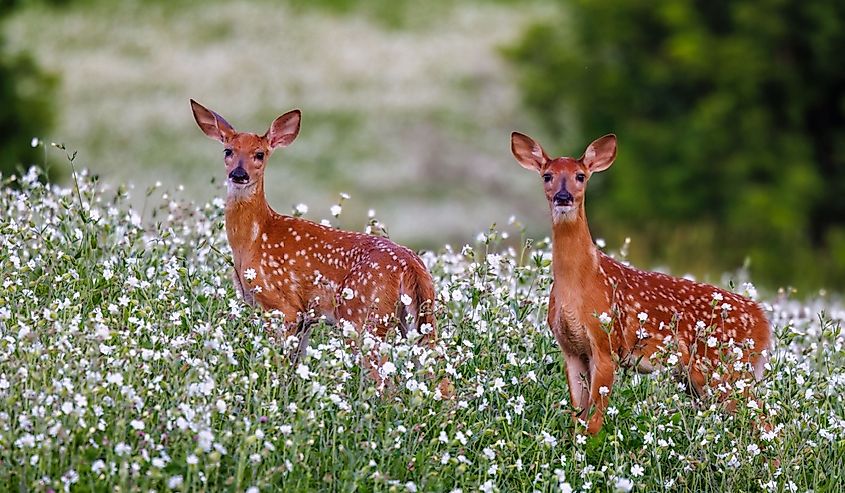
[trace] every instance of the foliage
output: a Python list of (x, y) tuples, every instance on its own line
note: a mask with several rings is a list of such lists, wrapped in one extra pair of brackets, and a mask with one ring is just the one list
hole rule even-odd
[(845, 278), (842, 258), (845, 209), (845, 75), (839, 54), (845, 47), (845, 4), (837, 0), (791, 2), (780, 0), (745, 0), (726, 2), (675, 0), (619, 2), (576, 0), (557, 16), (530, 27), (516, 45), (506, 51), (519, 73), (523, 95), (553, 140), (548, 146), (558, 152), (577, 153), (592, 139), (613, 130), (621, 137), (618, 163), (593, 188), (591, 210), (605, 230), (634, 229), (645, 232), (637, 239), (648, 242), (654, 260), (674, 251), (688, 259), (717, 248), (719, 265), (739, 265), (750, 249), (752, 270), (764, 281), (807, 284), (824, 283), (841, 285)]
[[(779, 298), (768, 308), (778, 336), (768, 380), (756, 390), (775, 429), (770, 433), (752, 429), (762, 411), (745, 406), (732, 416), (708, 398), (699, 403), (684, 394), (671, 369), (646, 377), (624, 373), (613, 390), (604, 433), (587, 440), (572, 424), (561, 355), (544, 322), (550, 278), (548, 244), (490, 254), (507, 232), (481, 234), (478, 247), (424, 254), (436, 282), (440, 341), (434, 352), (395, 339), (381, 346), (390, 387), (380, 396), (340, 327), (318, 326), (297, 362), (291, 360), (295, 339), (280, 341), (263, 329), (279, 327), (278, 315), (253, 310), (235, 297), (229, 279), (229, 251), (222, 231), (222, 200), (198, 206), (152, 188), (146, 194), (147, 223), (131, 207), (126, 189), (107, 189), (81, 172), (70, 189), (41, 184), (35, 168), (17, 181), (21, 187), (0, 189), (0, 360), (0, 485), (8, 491), (126, 490), (285, 491), (568, 491), (574, 489), (609, 491), (833, 491), (844, 472), (843, 306), (825, 301), (803, 304)], [(455, 387), (455, 399), (441, 399), (427, 374), (448, 375)], [(367, 336), (356, 344), (378, 344)]]
[[(21, 165), (27, 167), (33, 163), (42, 162), (43, 154), (39, 156), (38, 151), (29, 145), (33, 137), (46, 134), (54, 118), (53, 98), (56, 78), (43, 72), (27, 53), (11, 53), (4, 49), (3, 36), (0, 32), (0, 174), (8, 175)], [(11, 11), (18, 2), (10, 0), (0, 0), (0, 20)]]

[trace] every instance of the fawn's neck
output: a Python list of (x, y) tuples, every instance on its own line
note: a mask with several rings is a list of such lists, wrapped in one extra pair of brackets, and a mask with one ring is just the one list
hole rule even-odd
[(597, 277), (599, 268), (598, 252), (594, 245), (589, 231), (583, 206), (578, 211), (577, 219), (570, 221), (559, 221), (553, 224), (553, 259), (552, 266), (555, 282), (561, 282), (563, 286), (575, 288), (584, 287)]
[(272, 210), (266, 200), (264, 193), (263, 181), (259, 181), (252, 188), (234, 193), (230, 191), (227, 197), (225, 209), (225, 225), (229, 243), (237, 262), (242, 252), (259, 243), (263, 229), (272, 215)]

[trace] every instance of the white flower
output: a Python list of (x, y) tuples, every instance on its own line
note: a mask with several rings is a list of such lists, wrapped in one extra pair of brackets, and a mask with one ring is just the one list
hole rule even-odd
[(304, 364), (300, 363), (297, 368), (296, 370), (296, 374), (301, 378), (304, 380), (309, 380), (310, 378), (310, 371), (308, 367)]
[(137, 431), (145, 429), (145, 425), (142, 421), (138, 420), (131, 420), (130, 425), (133, 429)]
[(243, 274), (244, 278), (248, 281), (253, 281), (256, 277), (256, 273), (255, 269), (251, 268), (249, 268), (245, 270)]
[(607, 325), (611, 323), (612, 319), (606, 312), (602, 312), (599, 316), (599, 320), (602, 325)]
[(543, 438), (543, 442), (547, 445), (552, 448), (556, 447), (558, 441), (556, 438), (545, 431), (542, 431)]
[(599, 392), (601, 396), (605, 396), (609, 394), (610, 393), (610, 389), (609, 388), (605, 386), (601, 386), (599, 389)]
[(396, 368), (395, 364), (389, 361), (386, 361), (382, 366), (380, 371), (384, 376), (390, 375), (396, 372)]
[(417, 493), (418, 489), (415, 483), (410, 481), (409, 481), (405, 483), (405, 487), (408, 492), (413, 493)]
[(723, 295), (719, 292), (714, 292), (712, 296), (713, 300), (716, 301), (722, 301), (723, 299)]
[(302, 215), (306, 214), (308, 211), (308, 206), (303, 203), (299, 203), (301, 204), (297, 204), (295, 208), (296, 212)]
[(617, 477), (614, 481), (614, 490), (619, 493), (625, 493), (630, 492), (633, 488), (633, 481), (627, 478)]
[(352, 300), (355, 294), (354, 292), (351, 288), (347, 287), (342, 290), (342, 298), (346, 300)]
[(746, 282), (741, 285), (742, 290), (741, 292), (750, 299), (755, 300), (757, 297), (757, 290), (753, 284), (749, 282)]
[(632, 476), (636, 477), (640, 477), (642, 476), (644, 472), (644, 468), (638, 464), (633, 464), (630, 469)]
[(479, 490), (484, 493), (492, 493), (494, 489), (494, 485), (492, 481), (493, 480), (488, 480), (480, 486)]
[(187, 464), (191, 465), (195, 465), (198, 464), (198, 457), (194, 454), (190, 454), (186, 459)]
[(98, 474), (104, 470), (105, 470), (106, 466), (106, 465), (104, 461), (100, 459), (99, 459), (92, 463), (91, 468), (91, 469), (94, 474)]
[(169, 489), (176, 489), (181, 488), (181, 487), (183, 483), (183, 478), (180, 474), (172, 477), (171, 476), (168, 480), (167, 485)]
[(330, 209), (331, 214), (335, 217), (338, 217), (342, 212), (342, 206), (338, 204), (334, 204)]
[(129, 454), (131, 451), (131, 447), (124, 443), (125, 442), (121, 442), (117, 444), (116, 444), (114, 448), (114, 452), (119, 456), (123, 456)]
[(645, 322), (648, 318), (648, 314), (645, 312), (639, 312), (637, 316), (638, 320), (641, 322)]
[(255, 486), (248, 487), (245, 493), (259, 493), (259, 488)]
[(40, 142), (38, 138), (37, 137), (33, 137), (30, 144), (32, 148), (38, 147), (38, 146)]
[(403, 305), (408, 306), (412, 303), (412, 299), (409, 295), (405, 294), (402, 294), (400, 298), (401, 301)]
[(292, 426), (290, 425), (281, 425), (280, 428), (280, 432), (284, 435), (290, 435), (292, 432)]
[(708, 347), (713, 348), (717, 346), (718, 344), (718, 340), (713, 336), (709, 336), (706, 343)]
[(106, 377), (106, 382), (112, 384), (119, 386), (122, 386), (124, 381), (123, 375), (119, 373), (109, 373)]

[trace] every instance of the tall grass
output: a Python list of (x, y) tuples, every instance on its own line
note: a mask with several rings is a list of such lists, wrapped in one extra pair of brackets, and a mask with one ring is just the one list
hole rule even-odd
[[(690, 399), (670, 371), (644, 376), (621, 372), (601, 435), (587, 439), (572, 421), (561, 355), (545, 323), (550, 253), (546, 242), (527, 240), (518, 222), (479, 235), (472, 246), (444, 247), (422, 255), (436, 281), (440, 342), (434, 351), (392, 337), (381, 345), (390, 384), (381, 395), (362, 368), (358, 353), (347, 347), (342, 327), (318, 326), (302, 356), (293, 364), (294, 340), (280, 341), (266, 335), (278, 316), (252, 309), (236, 298), (229, 281), (229, 252), (223, 232), (222, 200), (195, 203), (153, 186), (134, 202), (124, 187), (109, 187), (80, 170), (71, 188), (42, 185), (35, 171), (2, 180), (20, 188), (0, 187), (0, 439), (0, 488), (5, 490), (74, 491), (275, 491), (841, 491), (845, 442), (842, 304), (822, 299), (802, 304), (781, 296), (764, 300), (777, 335), (769, 376), (757, 391), (774, 431), (754, 429), (762, 411), (747, 405), (730, 415), (715, 401)], [(432, 371), (452, 380), (456, 396), (444, 400), (426, 375)], [(501, 240), (520, 238), (520, 248), (501, 248)], [(378, 344), (367, 336), (359, 344)]]

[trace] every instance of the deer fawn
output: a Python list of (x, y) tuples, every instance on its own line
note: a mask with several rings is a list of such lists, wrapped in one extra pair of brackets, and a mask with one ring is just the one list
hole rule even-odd
[(772, 335), (771, 329), (760, 307), (753, 301), (716, 287), (658, 273), (641, 271), (619, 262), (599, 251), (594, 245), (588, 228), (584, 204), (587, 185), (592, 174), (607, 169), (615, 161), (617, 140), (614, 134), (606, 135), (592, 142), (579, 159), (564, 157), (551, 159), (537, 142), (525, 135), (515, 132), (511, 136), (512, 153), (522, 167), (539, 172), (553, 221), (553, 283), (549, 300), (548, 323), (564, 355), (570, 396), (578, 419), (587, 420), (587, 432), (594, 435), (601, 429), (616, 369), (620, 363), (650, 373), (659, 363), (652, 356), (671, 347), (673, 352), (666, 361), (671, 366), (676, 358), (682, 366), (681, 374), (690, 385), (690, 391), (699, 395), (709, 388), (717, 388), (725, 399), (733, 382), (739, 390), (745, 389), (743, 377), (761, 379)]
[[(238, 132), (218, 114), (191, 100), (192, 109), (196, 122), (205, 134), (223, 144), (228, 189), (225, 210), (225, 226), (234, 261), (233, 281), (237, 290), (247, 302), (284, 313), (286, 334), (307, 337), (307, 329), (319, 316), (331, 323), (351, 322), (359, 333), (368, 330), (383, 338), (389, 329), (398, 326), (403, 335), (413, 330), (421, 334), (420, 342), (433, 346), (436, 337), (433, 312), (435, 293), (430, 275), (419, 257), (410, 250), (382, 237), (338, 230), (295, 217), (281, 215), (272, 210), (265, 199), (264, 180), (265, 165), (275, 149), (290, 145), (299, 134), (301, 114), (299, 110), (292, 110), (275, 119), (265, 135)], [(374, 376), (378, 375), (371, 363), (365, 358)]]

